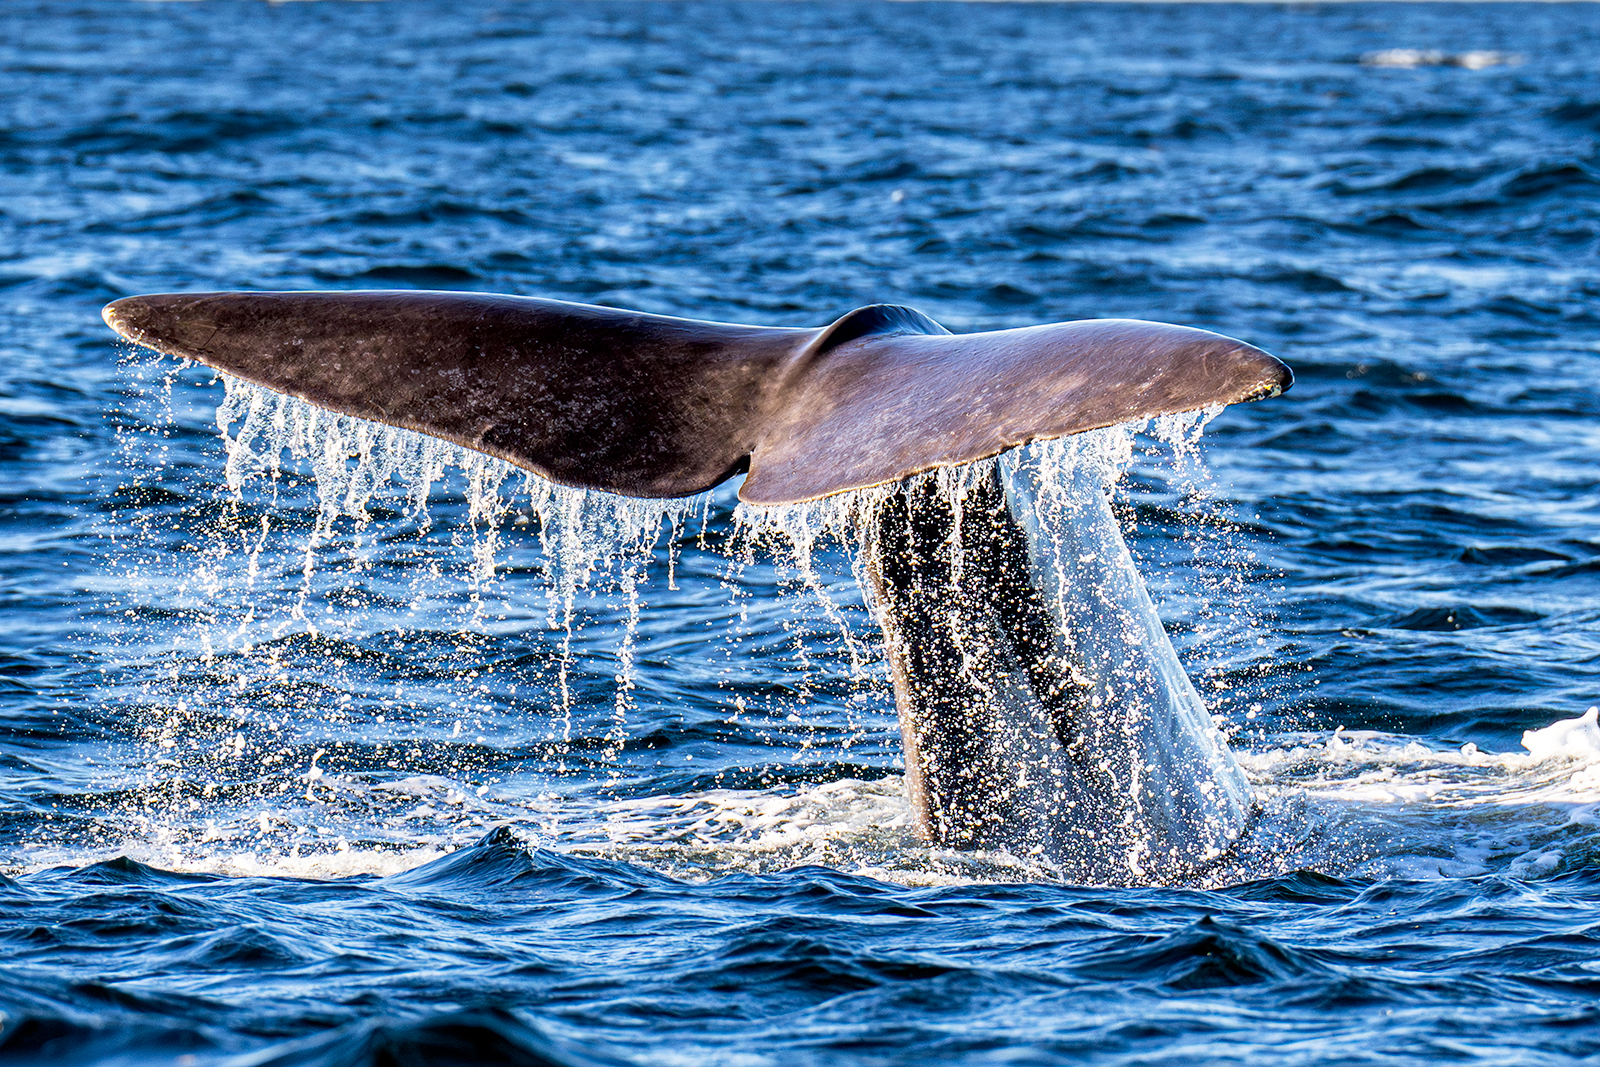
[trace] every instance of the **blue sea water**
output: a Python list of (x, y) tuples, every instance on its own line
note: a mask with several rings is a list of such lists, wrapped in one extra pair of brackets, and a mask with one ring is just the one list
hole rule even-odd
[[(1564, 1063), (1600, 1057), (1600, 730), (1573, 722), (1600, 699), (1600, 7), (1567, 4), (319, 3), (5, 2), (0, 28), (0, 1062), (57, 1064)], [(1236, 335), (1286, 358), (1299, 380), (1285, 397), (1227, 410), (1206, 427), (1196, 460), (1142, 437), (1117, 505), (1176, 645), (1250, 775), (1263, 814), (1240, 850), (1195, 885), (1070, 885), (1036, 862), (926, 848), (910, 832), (891, 697), (845, 554), (821, 543), (809, 561), (740, 522), (728, 487), (674, 515), (591, 500), (563, 526), (511, 476), (482, 465), (380, 486), (358, 520), (325, 499), (345, 451), (229, 483), (223, 382), (118, 344), (97, 315), (106, 300), (150, 291), (377, 287), (510, 291), (728, 321), (814, 326), (866, 302), (909, 303), (959, 332), (1099, 315), (1165, 319)], [(265, 456), (285, 441), (270, 428), (245, 441)]]

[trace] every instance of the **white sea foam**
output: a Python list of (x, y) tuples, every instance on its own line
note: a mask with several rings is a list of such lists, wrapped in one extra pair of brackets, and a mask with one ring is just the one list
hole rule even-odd
[(911, 886), (1062, 880), (1062, 870), (1044, 859), (998, 851), (962, 851), (929, 847), (918, 839), (902, 776), (893, 775), (871, 781), (841, 779), (827, 783), (762, 790), (712, 790), (675, 797), (651, 797), (604, 805), (598, 811), (605, 821), (577, 832), (553, 846), (575, 854), (601, 856), (651, 867), (680, 878), (702, 880), (733, 870), (764, 874), (812, 864)]
[[(1529, 733), (1530, 737), (1567, 738), (1567, 742), (1526, 752), (1489, 753), (1470, 744), (1453, 749), (1376, 731), (1289, 734), (1237, 752), (1259, 795), (1256, 821), (1231, 854), (1191, 879), (1200, 885), (1223, 885), (1300, 869), (1373, 877), (1467, 877), (1497, 872), (1525, 878), (1545, 877), (1592, 854), (1583, 841), (1600, 822), (1600, 750), (1593, 712)], [(1053, 879), (1062, 873), (1034, 857), (931, 849), (916, 841), (899, 776), (868, 782), (849, 781), (758, 791), (716, 791), (629, 801), (606, 807), (604, 827), (555, 842), (556, 847), (625, 859), (683, 876), (708, 876), (723, 869), (772, 870), (804, 863), (820, 863), (905, 884)]]
[(1524, 62), (1524, 57), (1516, 53), (1494, 50), (1472, 50), (1456, 53), (1432, 49), (1406, 48), (1391, 48), (1368, 53), (1361, 58), (1365, 66), (1385, 68), (1411, 68), (1437, 66), (1452, 66), (1472, 70), (1480, 70), (1498, 66), (1516, 66)]
[(1498, 871), (1534, 878), (1561, 869), (1573, 847), (1579, 860), (1589, 855), (1585, 828), (1600, 822), (1600, 741), (1594, 710), (1525, 734), (1528, 752), (1487, 752), (1470, 743), (1455, 749), (1400, 735), (1338, 729), (1329, 734), (1285, 735), (1238, 754), (1268, 812), (1303, 821), (1313, 829), (1298, 851), (1298, 865), (1331, 872), (1404, 877), (1468, 876)]
[(1600, 727), (1597, 723), (1600, 707), (1591, 706), (1580, 718), (1559, 721), (1542, 729), (1525, 731), (1521, 742), (1534, 760), (1541, 761), (1564, 759), (1590, 763), (1600, 760)]
[[(613, 800), (588, 795), (486, 796), (453, 780), (419, 774), (396, 780), (330, 775), (313, 780), (301, 773), (296, 789), (313, 788), (314, 805), (297, 792), (247, 805), (227, 818), (188, 822), (161, 808), (159, 793), (143, 816), (126, 820), (124, 841), (88, 850), (43, 843), (12, 870), (85, 863), (121, 854), (171, 870), (241, 875), (328, 878), (401, 872), (466, 846), (497, 826), (511, 826), (527, 846), (618, 859), (696, 881), (734, 870), (765, 873), (813, 863), (908, 885), (1060, 879), (1062, 872), (1036, 857), (928, 848), (916, 839), (902, 776)], [(1585, 739), (1522, 752), (1487, 753), (1470, 744), (1451, 749), (1401, 735), (1349, 730), (1284, 735), (1236, 752), (1258, 795), (1256, 822), (1231, 854), (1189, 880), (1201, 885), (1224, 885), (1299, 869), (1373, 877), (1467, 877), (1497, 872), (1530, 879), (1547, 876), (1591, 855), (1583, 842), (1600, 823), (1600, 749), (1590, 748), (1595, 715), (1587, 713), (1528, 735)]]

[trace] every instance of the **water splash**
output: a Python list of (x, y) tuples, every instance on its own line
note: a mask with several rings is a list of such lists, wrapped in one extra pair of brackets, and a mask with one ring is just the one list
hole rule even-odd
[[(1061, 763), (1055, 729), (1020, 702), (995, 694), (993, 728), (1006, 732), (1006, 780), (990, 783), (996, 789), (1029, 791), (1042, 789), (1039, 817), (1065, 824), (1046, 835), (1059, 843), (1044, 849), (1070, 865), (1073, 878), (1177, 877), (1218, 860), (1242, 834), (1251, 804), (1249, 786), (1172, 648), (1106, 501), (1132, 463), (1138, 434), (1147, 429), (1185, 464), (1198, 467), (1196, 444), (1214, 410), (1041, 442), (981, 462), (919, 474), (905, 487), (879, 487), (795, 506), (740, 509), (738, 517), (749, 544), (786, 550), (803, 586), (821, 592), (814, 561), (820, 545), (832, 540), (847, 552), (860, 589), (875, 588), (868, 570), (879, 517), (909, 492), (932, 496), (953, 519), (953, 532), (940, 547), (957, 588), (965, 565), (962, 524), (998, 476), (1031, 552), (1032, 583), (1052, 610), (1058, 647), (1050, 657), (1063, 663), (1087, 702), (1071, 761), (1095, 760), (1092, 774)], [(983, 679), (974, 677), (974, 693), (990, 692)]]
[[(582, 594), (619, 589), (628, 605), (626, 629), (620, 644), (615, 744), (619, 741), (634, 669), (633, 654), (641, 604), (639, 594), (664, 533), (672, 544), (690, 516), (705, 509), (705, 499), (646, 500), (558, 485), (495, 458), (414, 432), (333, 413), (297, 399), (224, 375), (226, 395), (216, 414), (227, 452), (225, 483), (239, 501), (252, 479), (264, 480), (273, 505), (286, 464), (310, 467), (319, 503), (315, 522), (304, 541), (301, 596), (292, 617), (316, 627), (303, 611), (318, 557), (342, 518), (353, 523), (352, 536), (359, 539), (373, 520), (369, 507), (380, 494), (397, 491), (406, 504), (403, 514), (423, 531), (431, 525), (430, 498), (451, 467), (460, 469), (467, 506), (470, 565), (465, 576), (473, 593), (476, 620), (481, 619), (482, 591), (494, 581), (508, 525), (536, 527), (548, 574), (548, 623), (564, 633), (555, 679), (563, 741), (571, 741), (573, 642)], [(251, 555), (251, 575), (268, 531), (269, 512), (262, 512), (260, 534)]]
[(1244, 829), (1251, 804), (1250, 790), (1223, 737), (1179, 661), (1110, 510), (1106, 497), (1129, 458), (1127, 434), (1049, 441), (1000, 459), (1013, 518), (1027, 533), (1035, 586), (1043, 595), (1057, 624), (1060, 651), (1089, 708), (1080, 725), (1078, 743), (1098, 755), (1104, 791), (1119, 798), (1114, 821), (1119, 824), (1128, 872), (1138, 877), (1176, 869), (1199, 867), (1222, 856)]
[[(626, 787), (638, 770), (624, 753), (637, 732), (638, 640), (651, 601), (671, 591), (683, 547), (697, 545), (689, 565), (720, 554), (724, 590), (754, 630), (770, 626), (776, 608), (762, 601), (760, 618), (748, 619), (750, 581), (776, 580), (791, 594), (782, 610), (794, 682), (754, 703), (741, 680), (763, 648), (740, 649), (737, 623), (723, 635), (731, 693), (728, 727), (794, 746), (792, 759), (829, 763), (864, 739), (882, 752), (893, 729), (882, 644), (863, 596), (866, 537), (894, 487), (878, 487), (784, 508), (735, 507), (724, 536), (722, 506), (711, 497), (654, 502), (557, 486), (503, 462), (410, 432), (329, 413), (301, 401), (225, 378), (226, 394), (215, 416), (224, 438), (223, 520), (201, 523), (212, 543), (191, 581), (209, 600), (191, 635), (226, 681), (226, 698), (182, 661), (149, 687), (151, 740), (163, 761), (151, 779), (179, 806), (216, 810), (208, 825), (232, 841), (275, 842), (286, 856), (313, 846), (319, 824), (337, 839), (356, 839), (363, 811), (379, 821), (365, 843), (389, 849), (412, 832), (440, 847), (482, 825), (469, 804), (422, 803), (442, 821), (436, 833), (378, 801), (394, 775), (439, 779), (442, 791), (504, 805), (497, 817), (577, 844), (602, 798), (580, 782)], [(1095, 485), (1116, 486), (1144, 447), (1160, 447), (1201, 472), (1195, 445), (1212, 411), (1036, 444), (1016, 454), (1041, 458), (1065, 491), (1071, 470), (1092, 471)], [(405, 620), (429, 596), (461, 600), (452, 693), (407, 697), (402, 680), (381, 701), (366, 680), (375, 643), (382, 649), (381, 675), (404, 671)], [(989, 461), (917, 476), (957, 509), (997, 464)], [(545, 640), (516, 656), (496, 655), (507, 639), (526, 644), (535, 628), (517, 616), (529, 579), (542, 591)], [(514, 718), (549, 728), (533, 750), (486, 741), (484, 722)], [(410, 603), (387, 603), (369, 592), (395, 567), (410, 575)], [(843, 709), (845, 725), (817, 730), (817, 710)], [(534, 566), (516, 562), (524, 532), (539, 544)], [(595, 656), (614, 656), (615, 675), (601, 684)], [(539, 786), (550, 775), (571, 775), (575, 787)], [(533, 813), (554, 803), (565, 813), (554, 822)], [(302, 814), (277, 818), (307, 793)]]
[[(552, 782), (582, 744), (594, 755), (571, 764), (572, 782), (615, 782), (632, 772), (619, 750), (636, 729), (634, 641), (653, 600), (672, 587), (674, 567), (719, 556), (730, 597), (767, 566), (787, 575), (791, 613), (814, 612), (812, 629), (791, 633), (795, 671), (823, 679), (839, 673), (867, 699), (847, 704), (863, 725), (824, 738), (837, 751), (886, 729), (885, 665), (859, 586), (863, 538), (891, 489), (872, 489), (793, 507), (731, 509), (709, 498), (657, 503), (557, 487), (500, 463), (417, 435), (331, 415), (233, 382), (219, 415), (228, 449), (221, 517), (196, 493), (182, 521), (188, 541), (211, 542), (180, 582), (204, 608), (171, 643), (172, 664), (142, 685), (146, 703), (128, 710), (148, 724), (147, 781), (122, 783), (110, 769), (103, 799), (118, 811), (75, 839), (179, 869), (308, 874), (395, 870), (471, 840), (493, 824), (513, 824), (547, 845), (614, 856), (691, 877), (819, 862), (911, 884), (1071, 877), (1036, 858), (927, 849), (914, 841), (901, 777), (808, 779), (753, 788), (685, 788), (623, 800)], [(1349, 873), (1459, 873), (1506, 867), (1539, 875), (1582, 859), (1563, 827), (1593, 820), (1592, 760), (1428, 750), (1408, 740), (1339, 732), (1258, 742), (1241, 755), (1263, 814), (1222, 859), (1179, 880), (1215, 885), (1302, 866)], [(1167, 522), (1163, 544), (1184, 543), (1219, 576), (1198, 607), (1187, 602), (1194, 570), (1165, 590), (1164, 607), (1213, 624), (1188, 634), (1188, 654), (1229, 663), (1219, 677), (1236, 684), (1238, 663), (1270, 660), (1241, 577), (1254, 561), (1241, 557), (1196, 445), (1213, 411), (1031, 445), (1003, 461), (1042, 471), (1044, 501), (1070, 502), (1074, 477), (1110, 488), (1120, 523)], [(416, 570), (412, 595), (461, 595), (463, 632), (450, 638), (461, 665), (429, 664), (431, 675), (458, 679), (409, 709), (401, 691), (367, 690), (363, 665), (381, 652), (389, 675), (429, 644), (391, 633), (381, 600), (346, 602), (368, 637), (308, 609), (298, 628), (286, 625), (309, 584), (323, 600), (396, 560)], [(501, 588), (509, 575), (542, 590), (541, 623), (557, 639), (496, 667), (497, 646), (538, 622), (498, 616), (524, 587)], [(574, 679), (593, 687), (595, 655), (615, 655), (607, 724), (576, 737)], [(1549, 806), (1553, 822), (1524, 840), (1493, 842), (1505, 807)], [(984, 470), (966, 466), (918, 476), (959, 508)], [(1444, 861), (1408, 843), (1441, 818), (1458, 822), (1459, 853)], [(509, 717), (551, 725), (545, 740), (533, 746), (476, 736)], [(174, 421), (149, 420), (153, 459), (138, 474), (185, 486), (160, 460)], [(511, 705), (479, 688), (497, 670), (546, 695)], [(539, 544), (537, 566), (512, 566), (524, 531)], [(750, 671), (749, 650), (731, 650), (729, 677)], [(158, 404), (180, 405), (166, 376), (152, 395)], [(586, 639), (586, 626), (616, 632), (603, 646)], [(797, 702), (777, 708), (780, 723), (809, 710)], [(46, 855), (42, 863), (83, 856), (82, 845)], [(1580, 720), (1566, 734), (1588, 737)]]

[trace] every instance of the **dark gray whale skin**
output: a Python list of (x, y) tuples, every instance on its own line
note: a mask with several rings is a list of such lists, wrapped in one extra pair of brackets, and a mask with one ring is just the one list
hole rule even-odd
[[(126, 338), (339, 412), (426, 433), (506, 460), (564, 485), (645, 497), (689, 496), (748, 470), (739, 496), (754, 504), (797, 503), (868, 486), (899, 483), (871, 520), (866, 561), (875, 613), (883, 627), (900, 718), (913, 811), (923, 837), (945, 848), (1004, 848), (1065, 861), (1118, 806), (1095, 790), (1096, 753), (1084, 750), (1082, 717), (1091, 712), (1053, 651), (1052, 620), (1030, 582), (1025, 541), (996, 474), (981, 478), (961, 521), (912, 474), (987, 458), (1032, 440), (1060, 437), (1127, 421), (1278, 395), (1294, 381), (1287, 365), (1248, 344), (1202, 330), (1135, 320), (1088, 320), (956, 336), (913, 309), (887, 305), (862, 307), (821, 328), (770, 328), (698, 321), (528, 297), (421, 291), (166, 294), (125, 298), (105, 307), (105, 322)], [(998, 731), (1020, 708), (1043, 726), (1031, 743), (1055, 781), (1015, 788), (1019, 766)], [(952, 570), (952, 545), (967, 563)], [(1050, 805), (1073, 806), (1071, 820)]]

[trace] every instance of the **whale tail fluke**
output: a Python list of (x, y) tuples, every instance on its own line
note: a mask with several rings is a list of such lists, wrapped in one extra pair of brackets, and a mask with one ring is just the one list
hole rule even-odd
[(855, 310), (823, 329), (773, 328), (697, 321), (538, 298), (427, 291), (172, 294), (129, 297), (106, 306), (104, 320), (125, 338), (335, 411), (428, 434), (505, 459), (562, 484), (645, 497), (689, 496), (748, 470), (740, 497), (757, 505), (800, 502), (991, 456), (1029, 440), (1059, 437), (1147, 416), (1176, 413), (1275, 395), (1293, 383), (1289, 368), (1260, 349), (1207, 331), (1136, 320), (1087, 320), (956, 336), (913, 309), (880, 304)]

